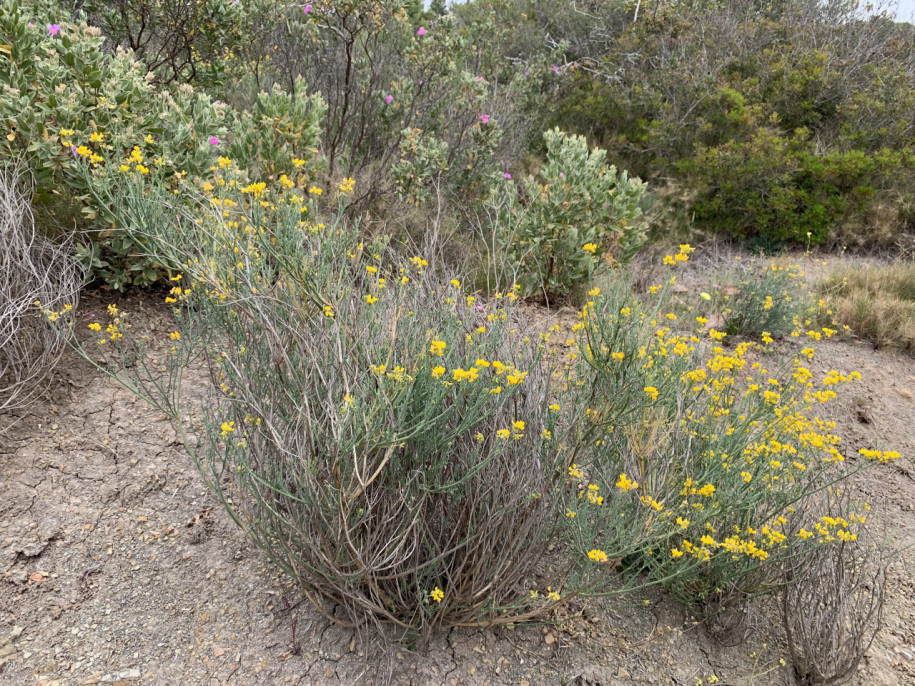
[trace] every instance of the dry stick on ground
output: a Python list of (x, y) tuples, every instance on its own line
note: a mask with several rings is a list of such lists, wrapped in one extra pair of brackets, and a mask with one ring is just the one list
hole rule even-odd
[(31, 206), (33, 183), (20, 163), (0, 167), (0, 264), (0, 411), (8, 412), (25, 406), (35, 397), (62, 355), (66, 343), (53, 325), (34, 303), (39, 302), (43, 310), (62, 313), (65, 305), (76, 307), (83, 274), (73, 257), (69, 241), (57, 244), (35, 231)]

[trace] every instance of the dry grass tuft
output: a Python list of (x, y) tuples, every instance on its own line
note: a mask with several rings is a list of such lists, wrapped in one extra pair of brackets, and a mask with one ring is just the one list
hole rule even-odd
[(894, 347), (915, 353), (915, 262), (901, 261), (888, 265), (858, 265), (840, 268), (824, 281), (819, 288), (820, 292), (828, 297), (837, 322), (848, 327), (854, 335), (873, 343), (877, 347)]

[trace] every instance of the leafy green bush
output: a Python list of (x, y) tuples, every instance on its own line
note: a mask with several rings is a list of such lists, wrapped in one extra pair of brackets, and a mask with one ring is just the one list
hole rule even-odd
[(852, 246), (895, 246), (902, 233), (912, 236), (912, 224), (900, 213), (874, 208), (895, 207), (912, 191), (912, 155), (915, 148), (915, 126), (906, 114), (915, 101), (911, 24), (895, 21), (891, 11), (877, 12), (863, 19), (854, 4), (782, 2), (763, 12), (753, 0), (737, 0), (724, 13), (715, 4), (657, 7), (636, 22), (609, 22), (606, 9), (589, 16), (593, 23), (585, 38), (560, 33), (561, 19), (542, 26), (540, 15), (532, 16), (521, 31), (539, 29), (552, 40), (568, 39), (570, 74), (552, 120), (567, 129), (589, 135), (623, 165), (654, 185), (689, 186), (697, 228), (707, 227), (768, 248), (834, 242)]
[(724, 233), (770, 245), (797, 244), (821, 244), (827, 241), (834, 224), (848, 215), (863, 213), (875, 194), (874, 182), (879, 174), (901, 172), (901, 168), (885, 169), (878, 166), (882, 158), (857, 151), (816, 154), (808, 129), (798, 129), (790, 138), (761, 127), (747, 142), (730, 141), (714, 148), (700, 148), (694, 160), (682, 166), (693, 174), (702, 189), (695, 205), (696, 218)]
[(749, 270), (741, 276), (731, 274), (719, 278), (721, 285), (715, 289), (711, 295), (712, 314), (721, 312), (724, 322), (724, 331), (730, 336), (754, 336), (765, 335), (778, 338), (786, 336), (795, 331), (803, 319), (809, 318), (810, 297), (799, 280), (803, 275), (799, 267), (783, 267), (771, 264), (761, 268)]
[(495, 237), (501, 249), (495, 260), (505, 260), (508, 270), (516, 276), (524, 294), (542, 293), (548, 297), (567, 297), (586, 285), (602, 261), (609, 263), (626, 263), (646, 240), (645, 227), (638, 221), (641, 214), (640, 201), (646, 186), (639, 180), (630, 178), (625, 171), (618, 175), (616, 168), (606, 163), (606, 151), (599, 149), (590, 150), (584, 137), (567, 135), (555, 129), (545, 133), (546, 160), (536, 179), (530, 176), (521, 185), (521, 191), (507, 178), (489, 194), (488, 204), (496, 218)]
[(460, 213), (468, 198), (483, 196), (490, 174), (511, 164), (539, 130), (532, 124), (543, 116), (535, 104), (543, 101), (542, 85), (548, 69), (545, 56), (528, 66), (490, 58), (489, 40), (510, 30), (494, 16), (463, 24), (450, 14), (424, 17), (419, 3), (404, 0), (310, 3), (306, 14), (300, 4), (288, 3), (261, 13), (256, 30), (265, 32), (262, 40), (242, 57), (236, 92), (229, 96), (233, 102), (247, 107), (250, 96), (266, 83), (280, 83), (289, 91), (300, 74), (308, 92), (321, 93), (329, 106), (322, 122), (322, 147), (331, 177), (347, 173), (360, 181), (353, 202), (360, 210), (388, 211), (394, 196), (410, 205), (422, 204), (434, 194), (446, 199), (450, 210)]
[(114, 213), (114, 199), (126, 173), (160, 177), (175, 191), (190, 184), (200, 184), (212, 177), (219, 157), (227, 150), (242, 164), (267, 174), (293, 173), (300, 167), (311, 175), (319, 166), (314, 162), (320, 123), (325, 107), (319, 96), (307, 96), (302, 88), (295, 97), (277, 90), (259, 96), (255, 110), (239, 113), (184, 84), (173, 93), (158, 91), (151, 85), (144, 65), (127, 53), (108, 54), (104, 50), (104, 39), (97, 28), (81, 24), (35, 25), (15, 2), (0, 5), (0, 44), (9, 46), (9, 69), (0, 73), (0, 115), (10, 128), (0, 147), (0, 156), (25, 156), (37, 177), (36, 203), (47, 206), (49, 196), (64, 196), (78, 207), (91, 238), (81, 251), (90, 276), (100, 278), (114, 288), (153, 283), (161, 274), (161, 266), (129, 230), (125, 218)]

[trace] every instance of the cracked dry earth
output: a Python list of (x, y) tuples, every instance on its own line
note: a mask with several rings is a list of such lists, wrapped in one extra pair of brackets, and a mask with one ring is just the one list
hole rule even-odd
[[(257, 685), (416, 684), (625, 686), (632, 684), (694, 685), (715, 675), (719, 684), (791, 684), (790, 670), (779, 663), (788, 656), (774, 601), (759, 609), (760, 630), (744, 644), (730, 648), (716, 643), (659, 590), (574, 605), (548, 624), (493, 630), (454, 630), (435, 639), (422, 655), (395, 641), (382, 650), (323, 618), (244, 536), (210, 496), (168, 422), (92, 366), (69, 353), (61, 365), (52, 388), (41, 401), (22, 414), (0, 446), (0, 686), (120, 684), (179, 685)], [(858, 369), (864, 377), (832, 409), (848, 456), (865, 447), (897, 448), (904, 459), (858, 480), (856, 485), (899, 545), (915, 541), (915, 441), (910, 430), (915, 424), (915, 360), (841, 341), (821, 346), (815, 371)], [(884, 629), (866, 657), (855, 683), (882, 686), (915, 683), (915, 552), (900, 553), (891, 567)], [(147, 298), (133, 297), (122, 305), (154, 330), (168, 332), (167, 311)], [(107, 302), (89, 299), (82, 312), (100, 314)]]

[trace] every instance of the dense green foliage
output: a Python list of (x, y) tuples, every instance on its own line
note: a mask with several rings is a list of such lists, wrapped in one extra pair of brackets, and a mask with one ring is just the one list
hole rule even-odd
[[(665, 233), (694, 226), (735, 237), (766, 251), (793, 244), (899, 245), (915, 235), (915, 123), (915, 31), (884, 13), (867, 16), (852, 3), (794, 0), (764, 7), (751, 0), (729, 3), (650, 3), (640, 6), (609, 0), (582, 11), (538, 0), (480, 0), (447, 10), (442, 2), (424, 13), (418, 3), (399, 0), (297, 3), (128, 1), (69, 5), (37, 0), (24, 5), (7, 1), (0, 9), (0, 46), (10, 68), (4, 71), (0, 113), (7, 125), (3, 154), (24, 155), (37, 175), (38, 220), (91, 231), (81, 251), (90, 274), (117, 288), (151, 283), (162, 275), (158, 264), (110, 212), (111, 199), (72, 171), (74, 153), (92, 160), (96, 179), (111, 178), (138, 145), (146, 168), (171, 179), (172, 187), (207, 184), (217, 158), (224, 155), (261, 178), (289, 177), (302, 188), (350, 177), (358, 180), (347, 210), (409, 241), (422, 241), (428, 212), (435, 211), (437, 225), (454, 226), (457, 243), (465, 248), (482, 238), (488, 252), (520, 277), (526, 292), (565, 296), (578, 291), (602, 254), (623, 260), (641, 243), (644, 226), (632, 227), (639, 206), (652, 209), (641, 222)], [(611, 218), (587, 204), (593, 189), (571, 188), (569, 198), (559, 198), (557, 184), (539, 175), (549, 199), (520, 183), (533, 158), (550, 154), (542, 133), (549, 121), (607, 151), (607, 161), (649, 180), (653, 193)], [(486, 198), (500, 228), (469, 231)], [(586, 243), (598, 246), (593, 256), (575, 252)], [(563, 230), (571, 221), (584, 240)]]
[[(685, 196), (695, 223), (769, 248), (787, 244), (830, 243), (891, 245), (915, 228), (912, 211), (915, 125), (910, 114), (915, 103), (915, 29), (881, 12), (870, 17), (853, 2), (818, 3), (799, 0), (768, 4), (742, 0), (737, 2), (643, 3), (637, 19), (631, 3), (604, 2), (589, 6), (588, 12), (569, 12), (565, 6), (542, 2), (509, 3), (519, 27), (504, 48), (505, 55), (535, 54), (541, 41), (561, 44), (565, 55), (565, 90), (553, 117), (563, 128), (590, 135), (626, 168), (660, 185), (670, 183)], [(478, 2), (461, 11), (471, 15), (481, 11)], [(501, 6), (506, 3), (483, 0), (483, 4)]]

